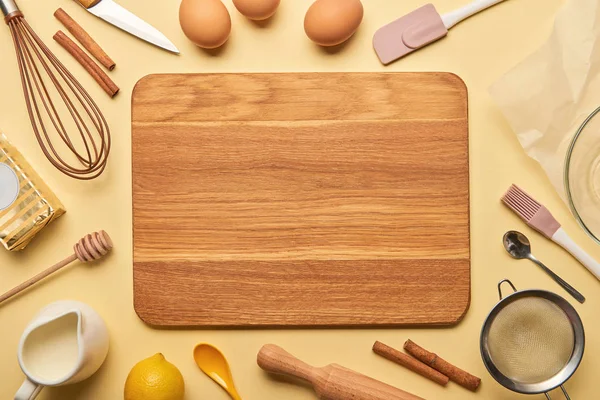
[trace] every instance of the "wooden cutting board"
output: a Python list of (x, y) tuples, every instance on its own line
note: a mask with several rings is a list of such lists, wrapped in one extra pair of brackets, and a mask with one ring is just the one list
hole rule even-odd
[(470, 304), (469, 183), (467, 90), (461, 79), (449, 73), (296, 73), (292, 74), (233, 74), (151, 75), (138, 82), (133, 95), (133, 179), (134, 301), (137, 314), (148, 324), (159, 327), (238, 327), (450, 325), (459, 322)]

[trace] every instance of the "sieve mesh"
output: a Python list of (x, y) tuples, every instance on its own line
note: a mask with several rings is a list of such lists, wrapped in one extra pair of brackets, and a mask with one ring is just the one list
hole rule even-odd
[(543, 382), (553, 377), (567, 365), (573, 353), (575, 342), (574, 332), (570, 320), (560, 307), (548, 300), (537, 297), (525, 297), (516, 300), (503, 308), (496, 316), (490, 327), (488, 339), (489, 354), (492, 362), (501, 373), (513, 381), (525, 384), (531, 384)]

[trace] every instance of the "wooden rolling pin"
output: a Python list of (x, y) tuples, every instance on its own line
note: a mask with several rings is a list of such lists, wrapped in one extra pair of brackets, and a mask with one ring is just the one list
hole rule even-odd
[(264, 370), (271, 373), (292, 376), (305, 380), (311, 383), (319, 398), (323, 400), (422, 400), (423, 399), (401, 390), (338, 365), (332, 364), (322, 368), (313, 367), (296, 358), (278, 346), (272, 345), (265, 345), (259, 352), (257, 361), (259, 366)]

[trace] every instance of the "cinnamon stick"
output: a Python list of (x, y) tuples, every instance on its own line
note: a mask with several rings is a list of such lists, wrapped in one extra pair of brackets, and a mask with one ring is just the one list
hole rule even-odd
[(481, 382), (481, 379), (451, 364), (435, 354), (428, 351), (419, 346), (410, 340), (407, 340), (404, 346), (404, 350), (419, 360), (445, 375), (458, 384), (472, 391), (476, 391)]
[(376, 341), (373, 347), (373, 351), (377, 354), (410, 370), (417, 373), (430, 380), (443, 386), (446, 386), (449, 381), (449, 378), (441, 373), (413, 357), (412, 357), (401, 352), (378, 341)]
[(108, 95), (112, 98), (118, 93), (120, 89), (92, 59), (74, 42), (62, 31), (58, 31), (53, 38), (75, 58), (98, 83)]
[(106, 68), (111, 71), (115, 68), (116, 64), (97, 43), (86, 31), (61, 8), (60, 8), (53, 14), (82, 45), (88, 52)]

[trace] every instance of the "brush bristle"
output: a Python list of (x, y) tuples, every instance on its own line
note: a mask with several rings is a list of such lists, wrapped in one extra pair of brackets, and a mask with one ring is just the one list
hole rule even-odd
[(525, 192), (517, 186), (513, 184), (508, 190), (502, 198), (502, 202), (510, 208), (522, 218), (526, 221), (530, 221), (542, 206)]

